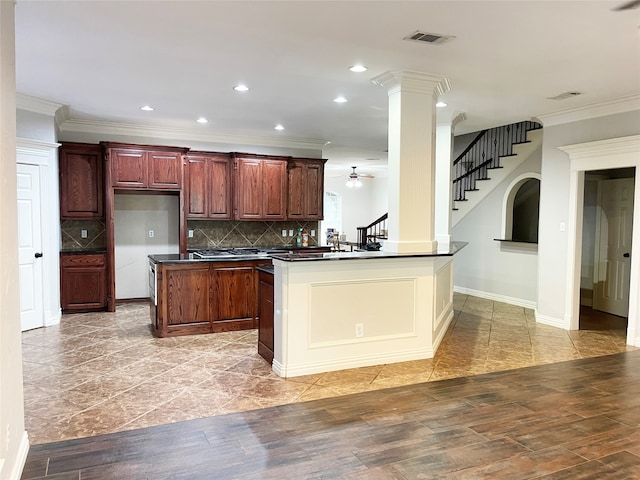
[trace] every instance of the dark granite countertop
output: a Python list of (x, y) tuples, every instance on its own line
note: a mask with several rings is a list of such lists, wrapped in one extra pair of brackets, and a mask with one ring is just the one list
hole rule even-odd
[(266, 260), (270, 260), (272, 256), (266, 255), (240, 255), (206, 258), (202, 258), (194, 257), (192, 253), (185, 254), (164, 254), (148, 255), (148, 257), (151, 262), (156, 264), (161, 263), (177, 263), (200, 262), (234, 262), (243, 261)]
[(416, 253), (396, 253), (381, 251), (334, 252), (325, 253), (298, 252), (283, 254), (274, 254), (270, 256), (274, 259), (290, 262), (311, 261), (346, 260), (361, 260), (370, 259), (393, 258), (431, 257), (452, 256), (467, 245), (467, 242), (453, 242), (448, 249), (434, 252)]
[(64, 250), (60, 250), (61, 255), (62, 254), (89, 254), (102, 253), (106, 253), (106, 249), (102, 248), (103, 249), (96, 249), (74, 250), (70, 250), (66, 249)]

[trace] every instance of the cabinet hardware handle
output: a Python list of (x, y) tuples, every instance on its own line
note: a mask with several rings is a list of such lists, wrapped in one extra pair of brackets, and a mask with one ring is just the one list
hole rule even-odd
[(630, 253), (628, 252), (624, 253), (623, 256), (624, 258), (628, 258), (630, 257)]
[(36, 258), (40, 258), (43, 257), (43, 253), (39, 252), (35, 253), (34, 257)]

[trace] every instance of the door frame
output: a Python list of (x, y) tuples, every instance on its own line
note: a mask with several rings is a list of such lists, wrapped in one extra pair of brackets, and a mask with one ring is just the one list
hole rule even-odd
[(60, 303), (60, 269), (59, 264), (60, 240), (58, 160), (57, 150), (60, 144), (22, 138), (16, 138), (16, 163), (39, 166), (40, 177), (40, 202), (41, 216), (42, 250), (44, 254), (42, 258), (43, 284), (42, 288), (44, 316), (44, 326), (56, 325), (60, 323), (62, 313)]
[(580, 282), (582, 242), (585, 171), (632, 167), (636, 167), (635, 176), (633, 226), (631, 254), (631, 270), (627, 335), (627, 344), (640, 346), (640, 145), (640, 135), (630, 136), (557, 147), (570, 156), (569, 183), (569, 206), (567, 258), (567, 271), (565, 313), (565, 327), (571, 330), (577, 330), (579, 326), (580, 296)]

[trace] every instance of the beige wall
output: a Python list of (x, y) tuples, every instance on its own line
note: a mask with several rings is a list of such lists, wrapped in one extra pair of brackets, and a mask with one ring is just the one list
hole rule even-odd
[(0, 335), (0, 479), (19, 479), (28, 448), (28, 444), (24, 424), (20, 321), (19, 315), (18, 248), (17, 240), (16, 161), (15, 51), (14, 1), (1, 0), (0, 5), (0, 253)]

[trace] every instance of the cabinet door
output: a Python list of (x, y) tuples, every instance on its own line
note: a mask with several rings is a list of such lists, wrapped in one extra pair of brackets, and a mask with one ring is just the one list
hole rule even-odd
[(162, 319), (162, 323), (168, 334), (177, 329), (171, 327), (191, 327), (193, 333), (201, 332), (200, 324), (205, 331), (209, 331), (210, 299), (209, 266), (206, 262), (200, 265), (190, 265), (186, 267), (172, 266), (163, 267), (162, 276), (160, 280), (158, 296), (159, 304), (159, 313)]
[(102, 151), (99, 145), (75, 144), (63, 144), (59, 151), (60, 207), (60, 214), (62, 219), (80, 218), (85, 219), (98, 219), (103, 217), (103, 170)]
[(231, 206), (231, 173), (230, 162), (228, 158), (219, 158), (213, 157), (208, 160), (207, 180), (208, 178), (208, 217), (218, 219), (230, 219), (232, 215)]
[(269, 274), (265, 272), (258, 271), (259, 285), (258, 289), (259, 301), (259, 319), (258, 342), (258, 353), (270, 363), (272, 363), (274, 354), (274, 295), (273, 274)]
[(112, 184), (114, 187), (127, 188), (146, 188), (148, 184), (148, 174), (146, 157), (146, 153), (142, 150), (126, 149), (111, 149), (110, 156), (112, 179)]
[(257, 296), (256, 288), (255, 269), (252, 265), (236, 266), (229, 265), (224, 267), (212, 267), (212, 297), (213, 309), (212, 314), (214, 331), (222, 327), (216, 327), (215, 323), (222, 324), (227, 321), (234, 321), (245, 320), (253, 325), (256, 315)]
[(180, 153), (168, 152), (157, 152), (151, 151), (147, 153), (147, 165), (149, 177), (148, 182), (148, 188), (157, 189), (171, 189), (173, 190), (180, 189), (182, 184), (182, 156)]
[(263, 173), (262, 177), (263, 183), (263, 219), (276, 220), (284, 220), (286, 217), (286, 192), (287, 180), (286, 161), (274, 160), (263, 160)]
[(324, 162), (314, 162), (306, 164), (305, 173), (305, 188), (304, 193), (305, 197), (305, 209), (306, 207), (305, 218), (308, 220), (323, 220), (324, 178)]
[(297, 162), (289, 162), (288, 167), (288, 200), (287, 217), (290, 219), (303, 219), (306, 213), (304, 192), (305, 176), (305, 171), (304, 164)]
[(103, 310), (106, 306), (106, 254), (61, 254), (61, 305), (64, 312), (75, 312), (97, 310)]
[(263, 218), (263, 200), (262, 161), (258, 159), (245, 159), (241, 158), (236, 160), (236, 219), (248, 219), (259, 220)]
[(207, 157), (199, 156), (187, 156), (187, 189), (186, 193), (187, 197), (187, 216), (190, 218), (207, 218), (207, 212), (208, 181), (207, 176)]

